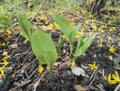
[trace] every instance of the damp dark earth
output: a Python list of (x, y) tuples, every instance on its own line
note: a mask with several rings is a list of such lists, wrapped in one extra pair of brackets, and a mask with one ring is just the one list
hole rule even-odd
[(119, 0), (57, 0), (2, 0), (0, 3), (0, 65), (0, 91), (120, 91), (120, 4)]

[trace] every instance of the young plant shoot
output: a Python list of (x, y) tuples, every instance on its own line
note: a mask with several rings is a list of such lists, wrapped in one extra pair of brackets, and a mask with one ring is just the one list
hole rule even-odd
[(20, 29), (21, 33), (21, 35), (26, 38), (26, 39), (30, 41), (32, 48), (33, 51), (40, 62), (42, 64), (47, 64), (49, 70), (50, 72), (53, 67), (55, 60), (56, 62), (57, 57), (57, 53), (54, 43), (49, 35), (45, 34), (42, 30), (35, 29), (35, 30), (33, 33), (32, 30), (30, 28), (31, 25), (28, 21), (26, 17), (22, 14), (18, 14), (18, 20), (21, 31)]
[(68, 38), (70, 45), (70, 52), (73, 56), (73, 61), (75, 61), (77, 57), (85, 53), (86, 51), (92, 43), (93, 40), (96, 34), (94, 34), (89, 37), (83, 38), (83, 36), (81, 36), (78, 38), (78, 42), (75, 53), (73, 53), (73, 49), (75, 37), (77, 32), (79, 28), (79, 26), (73, 27), (71, 26), (69, 22), (68, 22), (63, 18), (57, 15), (56, 15), (53, 17), (56, 22), (57, 22), (61, 29), (61, 30), (66, 37)]

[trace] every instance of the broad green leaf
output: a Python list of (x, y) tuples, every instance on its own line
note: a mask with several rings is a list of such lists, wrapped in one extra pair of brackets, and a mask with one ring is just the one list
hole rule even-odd
[(66, 37), (70, 39), (71, 34), (74, 30), (74, 29), (70, 24), (69, 22), (68, 22), (63, 18), (59, 16), (55, 15), (53, 18), (60, 27), (62, 32), (63, 32)]
[(21, 31), (21, 35), (25, 37), (25, 38), (31, 42), (32, 30), (30, 28), (31, 25), (27, 19), (26, 16), (21, 13), (18, 13), (17, 17), (18, 17), (19, 26)]
[(81, 47), (78, 48), (75, 53), (74, 56), (76, 58), (81, 55), (85, 53), (88, 48), (89, 48), (92, 43), (93, 39), (95, 38), (95, 34), (93, 35), (88, 38), (87, 39), (82, 46), (80, 44)]
[(49, 67), (50, 70), (53, 66), (53, 65), (57, 58), (57, 54), (56, 49), (54, 43), (49, 35), (45, 34), (43, 31), (39, 30), (35, 30), (35, 31), (32, 36), (32, 47), (33, 51), (38, 59), (39, 59), (40, 63), (45, 64), (47, 64)]

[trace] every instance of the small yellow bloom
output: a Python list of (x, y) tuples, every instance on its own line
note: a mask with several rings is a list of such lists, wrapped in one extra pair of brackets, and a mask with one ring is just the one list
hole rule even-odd
[(39, 66), (38, 71), (39, 74), (42, 74), (44, 70), (45, 69), (41, 66)]
[(109, 84), (113, 84), (120, 83), (120, 78), (118, 72), (116, 71), (115, 73), (111, 75), (110, 73), (107, 78)]
[(0, 46), (5, 46), (5, 43), (0, 43)]
[(111, 32), (112, 32), (116, 30), (116, 29), (117, 28), (113, 27), (108, 30)]
[(90, 20), (85, 20), (84, 24), (86, 25), (89, 24)]
[(97, 26), (94, 24), (93, 23), (92, 27), (95, 32), (97, 30)]
[(10, 29), (8, 28), (6, 32), (10, 35), (11, 33)]
[(3, 56), (3, 60), (5, 60), (11, 58), (10, 55), (7, 54), (7, 52), (5, 52), (1, 55)]
[(3, 68), (0, 68), (0, 77), (4, 77), (5, 76), (5, 72), (4, 72)]
[(75, 61), (71, 61), (70, 66), (71, 67), (75, 66), (76, 65)]
[(3, 66), (1, 67), (5, 67), (10, 63), (5, 60), (2, 61), (4, 62), (0, 62), (0, 64)]
[(28, 41), (26, 38), (23, 42), (23, 44), (26, 44)]
[(77, 36), (76, 34), (75, 38), (79, 38), (80, 36), (84, 36), (84, 31), (83, 33), (84, 29), (81, 29), (81, 31), (77, 32)]
[(100, 37), (98, 43), (99, 47), (102, 47), (103, 45), (103, 39), (101, 38)]
[(109, 46), (109, 52), (114, 53), (116, 52), (116, 48), (113, 46)]
[(108, 37), (108, 42), (113, 42), (113, 39), (110, 37)]
[(92, 70), (94, 70), (99, 67), (96, 65), (96, 62), (92, 63), (94, 64), (89, 64), (89, 65), (91, 69)]
[(64, 35), (61, 35), (62, 40), (63, 39), (64, 39), (68, 38)]
[(52, 31), (53, 27), (53, 24), (49, 24), (48, 28), (49, 26), (49, 30), (50, 28)]
[(113, 60), (113, 58), (111, 54), (110, 56), (108, 56), (110, 60)]
[(101, 28), (103, 29), (108, 27), (106, 25), (102, 25)]
[(98, 31), (103, 33), (105, 31), (103, 29), (99, 28)]
[(58, 29), (60, 29), (59, 25), (55, 22), (54, 21), (54, 26)]
[(51, 32), (55, 32), (54, 28), (53, 30), (52, 28)]
[(12, 20), (15, 22), (18, 20), (15, 18)]

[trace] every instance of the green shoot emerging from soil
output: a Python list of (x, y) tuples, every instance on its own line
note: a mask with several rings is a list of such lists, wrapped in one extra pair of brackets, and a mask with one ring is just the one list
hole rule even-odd
[(86, 51), (90, 46), (91, 45), (94, 38), (96, 34), (94, 34), (89, 37), (83, 38), (83, 36), (80, 36), (78, 39), (78, 41), (75, 53), (72, 53), (73, 51), (74, 42), (76, 34), (78, 30), (78, 26), (74, 27), (71, 26), (69, 22), (68, 22), (63, 18), (59, 16), (55, 15), (57, 16), (54, 16), (54, 20), (58, 23), (61, 29), (61, 30), (66, 37), (68, 38), (70, 45), (70, 53), (73, 54), (73, 61), (75, 61), (78, 56), (80, 56), (86, 52)]
[(18, 14), (19, 25), (21, 30), (21, 35), (23, 36), (30, 41), (32, 48), (33, 51), (40, 62), (42, 64), (47, 64), (49, 71), (51, 70), (53, 66), (55, 61), (56, 61), (57, 57), (57, 53), (54, 43), (49, 35), (45, 34), (42, 30), (35, 29), (35, 30), (33, 33), (30, 29), (30, 25), (31, 26), (26, 17), (22, 14)]

